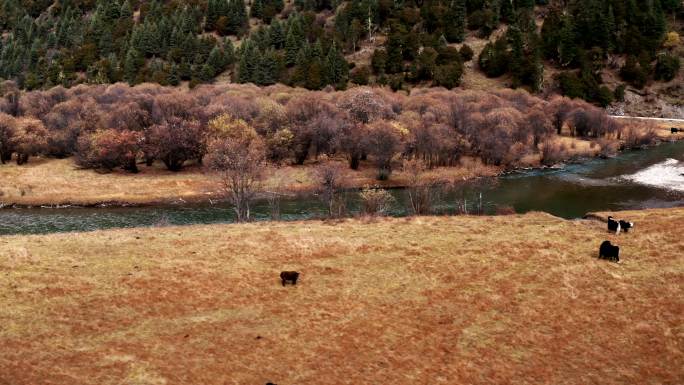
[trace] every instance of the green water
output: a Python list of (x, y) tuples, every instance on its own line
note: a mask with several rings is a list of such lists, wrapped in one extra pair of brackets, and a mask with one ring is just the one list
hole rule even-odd
[[(518, 212), (543, 211), (565, 218), (576, 218), (592, 211), (684, 206), (684, 142), (663, 144), (646, 150), (624, 152), (615, 158), (605, 160), (597, 159), (580, 164), (572, 164), (559, 169), (522, 171), (496, 178), (465, 183), (444, 194), (436, 207), (438, 213), (450, 214), (462, 210), (464, 203), (469, 213), (494, 213), (498, 207), (509, 206)], [(227, 223), (234, 221), (232, 209), (225, 203), (214, 204), (199, 204), (159, 206), (152, 207), (0, 209), (0, 234), (32, 234), (142, 226)], [(316, 196), (310, 195), (281, 201), (281, 220), (296, 220), (323, 217), (326, 210)], [(407, 213), (407, 198), (405, 189), (391, 190), (397, 201), (390, 215), (401, 216)], [(256, 202), (252, 215), (257, 220), (271, 220), (271, 210), (266, 202)], [(347, 191), (348, 208), (352, 215), (359, 212), (358, 193)], [(632, 180), (635, 173), (640, 173), (638, 180)]]

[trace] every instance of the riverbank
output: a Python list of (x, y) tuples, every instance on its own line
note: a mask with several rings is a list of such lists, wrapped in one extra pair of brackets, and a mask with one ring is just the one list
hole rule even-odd
[[(34, 158), (26, 165), (7, 164), (0, 166), (0, 204), (7, 207), (110, 206), (141, 206), (145, 205), (206, 202), (223, 198), (221, 181), (199, 165), (191, 165), (179, 172), (168, 172), (160, 163), (150, 167), (141, 167), (139, 174), (132, 174), (119, 170), (104, 174), (77, 168), (72, 159), (48, 159)], [(285, 166), (267, 170), (263, 189), (289, 195), (312, 193), (317, 187), (315, 172), (318, 162), (312, 162), (302, 166)], [(387, 188), (407, 186), (408, 174), (396, 169), (388, 181), (375, 180), (376, 170), (371, 162), (362, 162), (360, 169), (356, 171), (349, 169), (343, 160), (333, 160), (340, 163), (344, 188), (359, 188), (376, 185)], [(426, 176), (450, 182), (463, 181), (480, 177), (494, 176), (502, 172), (500, 167), (482, 165), (479, 161), (465, 158), (458, 167), (439, 168), (429, 171)]]
[[(636, 222), (635, 231), (617, 236), (608, 233), (600, 221), (569, 221), (541, 213), (494, 217), (428, 217), (149, 228), (0, 238), (0, 370), (0, 383), (23, 385), (42, 383), (80, 385), (185, 383), (201, 384), (315, 384), (352, 383), (463, 383), (478, 384), (535, 382), (572, 384), (677, 383), (684, 375), (681, 350), (684, 264), (684, 241), (671, 226), (684, 221), (684, 209), (624, 212), (615, 215)], [(606, 238), (621, 246), (620, 265), (596, 259), (598, 245)], [(302, 272), (297, 286), (282, 287), (277, 276), (282, 269)]]
[[(10, 163), (0, 166), (0, 207), (62, 207), (66, 206), (101, 207), (143, 206), (194, 203), (205, 203), (223, 199), (221, 181), (199, 165), (189, 165), (179, 172), (169, 172), (160, 163), (149, 167), (141, 166), (139, 174), (131, 174), (119, 169), (105, 174), (90, 170), (79, 169), (71, 159), (54, 159), (32, 158), (28, 164), (20, 166)], [(321, 161), (311, 161), (302, 166), (285, 166), (267, 169), (264, 190), (289, 195), (310, 194), (318, 188), (315, 171)], [(386, 181), (376, 181), (376, 168), (371, 161), (363, 161), (358, 171), (348, 169), (344, 159), (335, 159), (343, 173), (343, 188), (359, 189), (365, 186), (379, 186), (385, 188), (400, 188), (408, 185), (409, 176), (396, 165), (390, 179)], [(484, 165), (477, 159), (463, 157), (458, 166), (437, 168), (427, 172), (425, 178), (450, 183), (457, 183), (478, 178), (497, 176), (505, 171), (502, 167)], [(601, 154), (601, 147), (592, 141), (566, 136), (559, 136), (555, 139), (557, 144), (565, 149), (565, 160), (580, 161), (595, 158)], [(684, 140), (684, 132), (670, 134), (669, 125), (655, 125), (657, 138), (662, 141)], [(520, 160), (518, 169), (528, 169), (540, 166), (540, 154), (531, 154)]]

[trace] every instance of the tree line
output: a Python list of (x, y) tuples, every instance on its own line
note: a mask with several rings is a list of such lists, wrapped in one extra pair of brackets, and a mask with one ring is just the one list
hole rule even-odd
[(377, 167), (379, 180), (389, 178), (396, 159), (421, 159), (430, 167), (456, 165), (462, 156), (478, 157), (486, 164), (508, 167), (517, 165), (525, 155), (548, 152), (555, 136), (563, 135), (597, 139), (620, 139), (622, 127), (598, 108), (584, 102), (561, 97), (545, 100), (522, 91), (504, 90), (492, 92), (454, 92), (439, 88), (415, 90), (408, 95), (380, 88), (358, 87), (344, 91), (308, 91), (280, 86), (260, 87), (237, 85), (205, 85), (188, 90), (149, 84), (132, 87), (125, 84), (81, 86), (70, 88), (56, 87), (46, 91), (21, 92), (11, 81), (0, 84), (0, 153), (4, 162), (17, 153), (20, 164), (35, 155), (58, 157), (74, 156), (82, 167), (106, 170), (122, 168), (135, 173), (141, 163), (150, 165), (158, 161), (174, 172), (180, 170), (189, 162), (202, 163), (209, 151), (211, 141), (229, 128), (242, 127), (239, 131), (250, 132), (262, 143), (259, 147), (269, 162), (300, 164), (322, 156), (346, 158), (350, 168), (357, 169), (361, 160), (370, 159)]
[[(511, 88), (524, 86), (533, 91), (551, 86), (543, 83), (544, 65), (552, 65), (561, 71), (554, 81), (563, 94), (602, 105), (621, 98), (625, 87), (610, 89), (602, 84), (602, 70), (617, 67), (624, 82), (641, 89), (650, 79), (668, 81), (676, 77), (680, 64), (677, 49), (680, 37), (668, 27), (668, 19), (682, 13), (684, 8), (678, 0), (394, 0), (298, 0), (287, 7), (282, 0), (181, 0), (172, 1), (104, 0), (0, 0), (0, 28), (5, 32), (0, 40), (0, 78), (15, 80), (24, 89), (42, 89), (60, 85), (67, 87), (82, 83), (105, 84), (124, 81), (132, 85), (149, 82), (172, 86), (188, 80), (192, 86), (212, 81), (227, 70), (236, 82), (266, 85), (278, 83), (318, 90), (330, 85), (341, 90), (350, 85), (387, 85), (396, 90), (422, 84), (452, 88), (459, 86), (465, 64), (474, 54), (468, 45), (460, 45), (469, 30), (490, 41), (476, 59), (480, 70), (492, 78), (507, 74)], [(371, 49), (370, 62), (348, 63), (345, 57), (364, 49)], [(503, 33), (491, 36), (502, 25)]]

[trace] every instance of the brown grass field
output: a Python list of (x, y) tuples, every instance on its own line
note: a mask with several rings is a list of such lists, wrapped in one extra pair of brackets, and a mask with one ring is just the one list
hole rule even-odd
[[(0, 237), (0, 385), (160, 384), (348, 384), (684, 384), (684, 240), (680, 231), (684, 224), (684, 208), (620, 213), (616, 216), (636, 221), (635, 231), (617, 236), (607, 233), (601, 221), (568, 221), (541, 213), (493, 217), (430, 217), (152, 228), (47, 235)], [(596, 259), (598, 244), (606, 238), (621, 246), (621, 264)], [(281, 270), (297, 269), (302, 275), (298, 286), (281, 287), (278, 277)]]

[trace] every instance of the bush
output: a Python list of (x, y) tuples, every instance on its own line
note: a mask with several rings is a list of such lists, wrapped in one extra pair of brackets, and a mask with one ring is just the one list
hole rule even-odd
[(362, 213), (366, 215), (377, 216), (387, 215), (396, 201), (394, 197), (386, 190), (376, 187), (370, 187), (367, 186), (360, 192), (360, 196), (362, 205)]
[(647, 72), (636, 59), (635, 57), (629, 56), (624, 66), (621, 68), (620, 73), (621, 78), (633, 86), (639, 89), (643, 88), (646, 84), (647, 80)]
[(359, 66), (361, 67), (354, 68), (351, 72), (350, 76), (350, 80), (354, 83), (358, 85), (367, 85), (369, 80), (370, 71), (368, 66)]
[(459, 53), (463, 62), (466, 62), (471, 61), (474, 55), (474, 52), (470, 46), (466, 44), (462, 44), (464, 45), (460, 48)]
[(448, 89), (454, 88), (460, 85), (460, 83), (463, 72), (462, 65), (458, 62), (448, 65), (441, 65), (436, 67), (434, 75), (434, 84), (437, 86), (442, 86)]
[(541, 164), (548, 166), (554, 165), (562, 161), (567, 158), (567, 149), (564, 144), (560, 144), (550, 139), (545, 141), (542, 146), (541, 155)]
[(620, 128), (621, 136), (626, 148), (637, 148), (654, 144), (658, 138), (656, 128), (650, 125), (642, 123), (628, 123)]
[(558, 76), (558, 80), (560, 89), (562, 94), (570, 98), (585, 98), (584, 86), (582, 82), (578, 76), (573, 72), (569, 72), (561, 72)]
[(662, 54), (658, 55), (656, 64), (655, 69), (654, 79), (657, 80), (669, 81), (673, 80), (676, 76), (680, 68), (680, 59), (676, 56), (668, 54)]
[(123, 131), (112, 129), (95, 132), (95, 133), (82, 136), (79, 138), (77, 151), (75, 159), (77, 165), (86, 168), (105, 170), (110, 171), (118, 167), (134, 173), (138, 172), (137, 163), (137, 159), (141, 149), (142, 133), (126, 130)]

